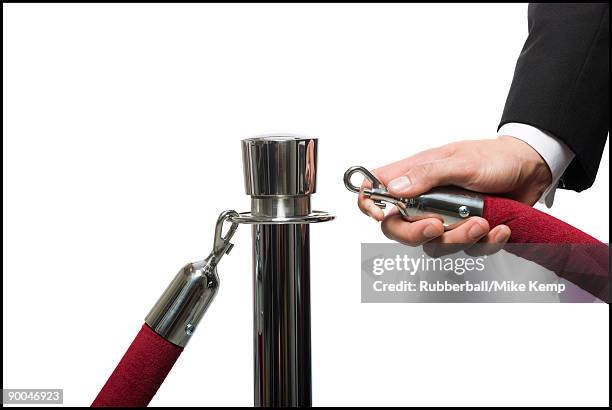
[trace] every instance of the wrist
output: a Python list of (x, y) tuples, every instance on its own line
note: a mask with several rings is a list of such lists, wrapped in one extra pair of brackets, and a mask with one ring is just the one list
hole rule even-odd
[(521, 180), (521, 185), (530, 186), (537, 190), (540, 196), (552, 182), (552, 173), (550, 167), (537, 150), (527, 143), (520, 139), (510, 136), (500, 135), (497, 139), (502, 143), (507, 145), (507, 152), (511, 154), (518, 165), (519, 174), (517, 179)]

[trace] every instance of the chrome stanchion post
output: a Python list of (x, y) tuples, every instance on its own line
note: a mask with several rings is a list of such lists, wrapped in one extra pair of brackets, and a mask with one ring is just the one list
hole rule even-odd
[(269, 136), (242, 140), (242, 150), (246, 193), (251, 196), (251, 212), (242, 214), (233, 221), (253, 224), (254, 344), (254, 397), (256, 406), (311, 406), (310, 268), (309, 223), (331, 220), (333, 216), (326, 213), (311, 210), (310, 199), (316, 188), (317, 139), (311, 138)]

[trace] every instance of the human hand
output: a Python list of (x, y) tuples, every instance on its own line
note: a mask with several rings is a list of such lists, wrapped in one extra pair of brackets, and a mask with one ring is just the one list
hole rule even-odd
[[(391, 194), (404, 197), (412, 197), (417, 196), (437, 186), (453, 185), (480, 192), (501, 194), (532, 206), (551, 182), (552, 178), (550, 170), (540, 155), (528, 144), (518, 139), (507, 136), (501, 136), (496, 139), (488, 140), (470, 140), (457, 142), (421, 152), (413, 156), (371, 171), (386, 187)], [(369, 198), (359, 194), (358, 205), (362, 211), (376, 220), (382, 222), (381, 228), (386, 237), (408, 245), (416, 246), (427, 242), (470, 245), (479, 241), (494, 244), (504, 244), (510, 236), (510, 229), (504, 225), (500, 225), (490, 230), (488, 222), (481, 217), (472, 217), (455, 229), (445, 232), (441, 221), (432, 217), (415, 222), (408, 222), (395, 210), (385, 216), (382, 210)]]

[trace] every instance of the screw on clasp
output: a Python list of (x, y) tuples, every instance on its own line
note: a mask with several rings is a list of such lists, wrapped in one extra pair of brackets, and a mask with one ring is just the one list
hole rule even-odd
[[(401, 211), (407, 207), (403, 199), (395, 197), (389, 193), (383, 183), (378, 180), (369, 170), (362, 166), (354, 166), (347, 169), (344, 175), (344, 183), (347, 189), (355, 193), (361, 193), (367, 197), (371, 198), (377, 206), (384, 210), (386, 206), (385, 202), (388, 202), (399, 207)], [(354, 185), (351, 181), (352, 176), (357, 173), (362, 174), (366, 180), (370, 182), (371, 187), (366, 187), (360, 188)]]
[(230, 227), (224, 236), (223, 233), (224, 223), (232, 218), (240, 216), (235, 210), (228, 210), (221, 213), (216, 224), (214, 241), (213, 250), (207, 259), (209, 266), (215, 267), (223, 256), (230, 253), (234, 245), (230, 241), (230, 240), (238, 228), (239, 224), (232, 221)]

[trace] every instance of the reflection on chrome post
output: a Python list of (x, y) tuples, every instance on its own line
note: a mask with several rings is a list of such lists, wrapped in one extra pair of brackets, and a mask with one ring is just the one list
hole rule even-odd
[(253, 223), (254, 345), (254, 398), (256, 406), (311, 406), (311, 377), (310, 288), (309, 223), (326, 221), (334, 218), (330, 214), (310, 210), (310, 196), (316, 189), (317, 140), (310, 138), (288, 137), (260, 137), (243, 140), (242, 147), (246, 194), (251, 195), (251, 212), (240, 216), (240, 223)]

